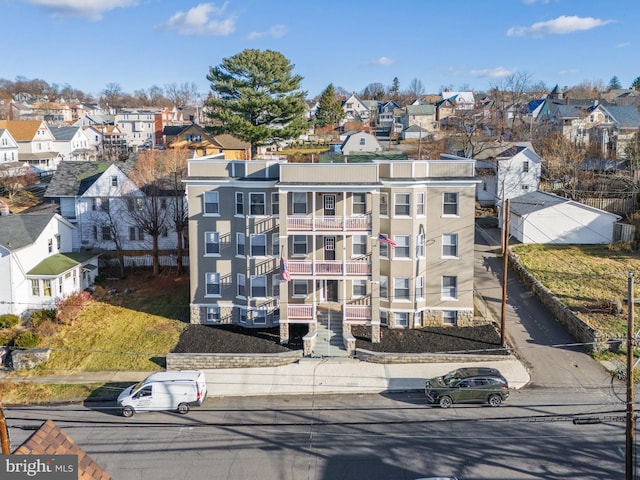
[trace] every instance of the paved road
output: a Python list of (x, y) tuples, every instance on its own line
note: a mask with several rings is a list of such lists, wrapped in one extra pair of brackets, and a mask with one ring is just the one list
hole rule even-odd
[[(609, 388), (611, 381), (610, 375), (601, 364), (591, 358), (581, 346), (574, 346), (576, 341), (554, 318), (549, 312), (510, 271), (508, 275), (506, 317), (507, 337), (511, 345), (515, 346), (517, 356), (528, 369), (531, 380), (529, 387), (574, 387), (578, 389)], [(499, 231), (495, 229), (483, 229), (476, 227), (475, 261), (475, 274), (476, 288), (486, 300), (498, 323), (500, 322), (502, 294), (503, 260), (500, 256)]]

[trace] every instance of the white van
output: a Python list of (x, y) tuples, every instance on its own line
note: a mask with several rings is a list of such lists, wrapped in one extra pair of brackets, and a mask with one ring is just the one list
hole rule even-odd
[(130, 417), (136, 412), (149, 411), (160, 411), (173, 410), (185, 415), (192, 406), (201, 406), (206, 397), (207, 390), (205, 377), (203, 371), (193, 370), (182, 370), (180, 371), (169, 371), (154, 373), (142, 381), (125, 389), (118, 397), (117, 401), (123, 416)]

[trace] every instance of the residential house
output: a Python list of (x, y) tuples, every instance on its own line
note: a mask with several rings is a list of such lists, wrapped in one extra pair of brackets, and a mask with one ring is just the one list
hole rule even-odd
[(510, 235), (521, 243), (560, 244), (607, 244), (613, 241), (614, 224), (622, 218), (612, 213), (579, 203), (575, 201), (545, 192), (535, 191), (511, 198), (510, 203)]
[(98, 270), (98, 254), (90, 252), (78, 252), (73, 250), (72, 240), (75, 227), (60, 215), (53, 213), (35, 214), (0, 215), (0, 272), (0, 312), (21, 315), (28, 311), (54, 307), (57, 300), (82, 290), (93, 284)]
[(159, 110), (146, 110), (127, 109), (119, 111), (115, 116), (114, 122), (123, 134), (129, 148), (135, 150), (145, 145), (150, 147), (156, 145), (156, 138), (161, 134), (156, 132), (162, 132), (161, 116)]
[(625, 153), (626, 147), (640, 127), (640, 113), (634, 105), (608, 105), (598, 104), (590, 110), (588, 117), (586, 128), (591, 131), (590, 135), (593, 142), (599, 145), (603, 156), (621, 159), (626, 158)]
[(391, 129), (389, 128), (395, 127), (395, 116), (394, 114), (395, 110), (401, 108), (395, 101), (391, 100), (380, 104), (378, 108), (378, 118), (377, 125), (382, 128)]
[(158, 238), (158, 246), (160, 250), (174, 250), (177, 244), (177, 235), (171, 221), (175, 207), (174, 196), (167, 192), (157, 192), (153, 198), (145, 193), (145, 187), (136, 185), (128, 176), (134, 165), (133, 160), (118, 163), (94, 162), (63, 162), (52, 178), (44, 195), (45, 199), (59, 205), (60, 214), (76, 227), (73, 238), (73, 249), (88, 248), (114, 252), (123, 250), (139, 252), (147, 252), (151, 250), (153, 240), (143, 227), (140, 217), (146, 215), (148, 203), (153, 200), (159, 211), (157, 217), (147, 216), (152, 221), (155, 217), (162, 227), (162, 232)]
[(368, 105), (356, 95), (352, 94), (348, 99), (343, 102), (342, 107), (346, 117), (341, 121), (341, 125), (348, 123), (356, 122), (368, 125), (372, 115)]
[(290, 325), (301, 324), (308, 326), (311, 337), (305, 353), (318, 348), (316, 333), (321, 327), (348, 341), (352, 324), (369, 327), (374, 342), (380, 341), (382, 328), (413, 328), (439, 325), (472, 325), (474, 321), (473, 286), (473, 233), (476, 179), (474, 160), (397, 161), (383, 160), (353, 163), (289, 163), (285, 161), (227, 161), (220, 155), (190, 160), (186, 182), (189, 211), (191, 298), (191, 322), (198, 324), (234, 324), (249, 328), (280, 327), (280, 341), (288, 342)]
[(432, 104), (423, 104), (419, 105), (408, 105), (405, 109), (404, 115), (402, 121), (404, 128), (408, 128), (412, 126), (416, 126), (429, 133), (437, 131), (439, 128), (439, 124), (436, 118), (436, 107)]
[(93, 147), (93, 143), (88, 137), (85, 130), (81, 127), (67, 126), (59, 126), (61, 127), (51, 126), (50, 130), (54, 137), (53, 149), (59, 153), (63, 161), (86, 161), (95, 160), (97, 152)]
[(86, 127), (98, 125), (104, 126), (105, 125), (114, 125), (115, 117), (111, 115), (90, 113), (87, 113), (79, 118), (76, 122), (73, 123), (73, 126)]
[(40, 171), (51, 171), (56, 169), (61, 160), (60, 154), (53, 149), (54, 138), (48, 126), (44, 121), (36, 120), (0, 120), (0, 127), (9, 131), (18, 144), (18, 161), (23, 162), (28, 162), (30, 166)]
[(70, 104), (63, 101), (54, 102), (52, 101), (47, 101), (43, 102), (36, 102), (31, 105), (31, 112), (29, 120), (41, 120), (50, 124), (53, 123), (68, 123), (77, 120), (75, 108)]
[(101, 125), (95, 124), (90, 127), (98, 134), (89, 135), (91, 144), (95, 145), (96, 142), (100, 142), (97, 146), (98, 154), (108, 159), (122, 159), (128, 157), (128, 147), (126, 138), (124, 134), (117, 125)]
[(382, 146), (375, 136), (365, 132), (355, 132), (347, 137), (344, 141), (341, 147), (341, 154), (346, 155), (356, 152), (378, 152), (383, 150)]
[(9, 130), (5, 128), (0, 128), (0, 165), (5, 165), (11, 163), (18, 162), (19, 149), (18, 144), (11, 134)]
[(185, 149), (190, 152), (188, 157), (201, 156), (223, 153), (227, 159), (235, 159), (246, 160), (250, 158), (250, 144), (228, 134), (224, 134), (215, 136), (211, 134), (198, 124), (190, 124), (185, 126), (169, 126), (164, 128), (163, 137), (167, 149)]
[(412, 125), (406, 128), (402, 132), (402, 140), (415, 140), (424, 139), (429, 136), (429, 132), (425, 129), (417, 125)]

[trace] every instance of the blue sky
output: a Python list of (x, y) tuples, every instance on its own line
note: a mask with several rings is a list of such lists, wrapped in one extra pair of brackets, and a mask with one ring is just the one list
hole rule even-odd
[(615, 74), (626, 88), (640, 75), (640, 3), (636, 0), (407, 0), (403, 1), (353, 0), (236, 0), (210, 2), (163, 0), (0, 0), (4, 44), (0, 78), (14, 80), (18, 76), (43, 79), (49, 83), (68, 84), (87, 93), (99, 94), (108, 83), (118, 83), (125, 92), (193, 81), (204, 96), (209, 91), (208, 68), (247, 48), (279, 50), (295, 66), (293, 71), (303, 77), (302, 87), (311, 97), (320, 93), (330, 83), (358, 93), (371, 82), (390, 86), (395, 76), (405, 90), (413, 79), (420, 80), (427, 93), (439, 93), (443, 85), (457, 89), (467, 86), (479, 92), (501, 82), (507, 74), (523, 73), (550, 86), (573, 86), (584, 81), (608, 83)]

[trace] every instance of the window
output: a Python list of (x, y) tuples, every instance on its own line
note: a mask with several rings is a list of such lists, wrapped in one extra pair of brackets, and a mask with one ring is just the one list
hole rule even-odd
[(352, 204), (353, 213), (354, 215), (359, 214), (366, 214), (366, 195), (364, 192), (354, 193), (353, 192), (352, 197), (353, 206)]
[(272, 215), (279, 215), (279, 193), (275, 192), (271, 194), (271, 211)]
[(388, 194), (384, 193), (380, 195), (380, 215), (383, 216), (388, 216)]
[(246, 324), (247, 322), (247, 311), (245, 307), (238, 307), (238, 315), (240, 323)]
[(308, 284), (306, 280), (293, 280), (293, 296), (296, 297), (303, 297), (307, 295), (308, 293)]
[(388, 312), (386, 311), (380, 311), (380, 321), (381, 325), (388, 325)]
[(243, 256), (245, 255), (245, 235), (242, 233), (236, 233), (236, 255)]
[(260, 310), (254, 310), (253, 313), (253, 324), (256, 325), (266, 325), (267, 321), (267, 311), (263, 309), (258, 309)]
[(380, 291), (379, 293), (381, 298), (386, 299), (388, 299), (388, 277), (384, 276), (381, 276), (379, 286), (380, 284)]
[(293, 255), (301, 255), (303, 256), (307, 254), (307, 240), (306, 236), (300, 235), (293, 235)]
[(365, 297), (366, 295), (366, 285), (367, 281), (365, 280), (353, 280), (353, 297)]
[(442, 239), (442, 245), (443, 250), (442, 253), (443, 257), (457, 257), (458, 255), (457, 245), (458, 245), (458, 234), (443, 234)]
[(363, 137), (361, 138), (360, 139), (360, 145), (365, 145), (366, 143), (366, 141), (364, 137)]
[(249, 193), (250, 201), (250, 215), (266, 215), (266, 199), (264, 193)]
[(457, 299), (457, 276), (442, 276), (442, 299)]
[(266, 234), (250, 234), (250, 246), (251, 256), (266, 256), (267, 252), (266, 251)]
[(410, 216), (410, 194), (406, 193), (399, 193), (395, 195), (395, 216)]
[(127, 204), (127, 208), (129, 212), (133, 212), (135, 208), (139, 211), (143, 211), (144, 203), (143, 199), (139, 198), (134, 199), (132, 198), (127, 198), (126, 200)]
[(394, 249), (394, 258), (410, 258), (410, 237), (407, 235), (395, 235), (393, 240), (397, 243)]
[(162, 198), (160, 199), (160, 203), (159, 205), (161, 210), (166, 210), (167, 206), (167, 200), (166, 198)]
[(419, 216), (424, 216), (425, 214), (425, 194), (422, 192), (416, 194), (416, 215)]
[(220, 273), (205, 273), (206, 296), (220, 296), (221, 291), (220, 288)]
[(381, 242), (378, 241), (379, 249), (379, 254), (381, 258), (388, 258), (389, 245), (387, 243)]
[(293, 192), (293, 214), (307, 214), (307, 197), (305, 192)]
[(118, 177), (116, 176), (111, 176), (111, 186), (115, 186), (114, 187), (118, 186)]
[(245, 297), (246, 293), (246, 278), (244, 274), (238, 274), (237, 277), (237, 296), (244, 297)]
[(102, 226), (102, 232), (101, 230), (102, 236), (102, 240), (109, 241), (112, 239), (111, 236), (111, 230), (109, 226)]
[(442, 317), (443, 323), (444, 325), (448, 325), (455, 326), (457, 323), (457, 312), (455, 311), (446, 311), (446, 310), (442, 312)]
[(425, 256), (425, 238), (424, 234), (418, 234), (416, 237), (416, 257), (419, 258), (424, 258)]
[(92, 233), (93, 239), (97, 241), (98, 239), (98, 230), (97, 226), (94, 225), (92, 228)]
[(235, 197), (235, 214), (238, 215), (244, 215), (244, 194), (241, 192), (236, 192)]
[(40, 294), (40, 287), (39, 280), (35, 279), (32, 279), (31, 282), (31, 292), (33, 296), (39, 296)]
[(219, 215), (219, 192), (205, 192), (204, 197), (204, 203), (205, 201), (204, 210), (204, 214), (213, 215)]
[(408, 277), (401, 277), (397, 278), (394, 278), (394, 300), (410, 300), (409, 279)]
[(397, 312), (394, 314), (395, 318), (395, 325), (398, 327), (407, 327), (408, 325), (408, 320), (409, 314), (406, 312)]
[(529, 172), (529, 161), (524, 161), (522, 165), (522, 172), (525, 173)]
[(103, 212), (107, 212), (108, 213), (110, 211), (109, 206), (110, 206), (108, 198), (100, 198), (99, 201), (100, 208)]
[(529, 185), (524, 184), (522, 185), (521, 186), (521, 190), (524, 191), (528, 191), (529, 189)]
[(49, 238), (48, 241), (48, 253), (52, 253), (53, 251), (53, 239)]
[(134, 241), (138, 240), (140, 241), (144, 240), (144, 234), (142, 230), (136, 227), (129, 227), (129, 239), (130, 241)]
[(273, 275), (272, 280), (272, 296), (276, 299), (280, 297), (280, 285), (281, 279), (279, 275)]
[(274, 256), (278, 256), (280, 248), (279, 247), (279, 233), (275, 233), (273, 234), (272, 235), (272, 253), (270, 253)]
[(267, 283), (266, 276), (255, 276), (251, 278), (251, 296), (254, 297), (263, 298), (267, 297)]
[(458, 193), (446, 192), (443, 196), (443, 215), (458, 215)]
[(220, 321), (220, 309), (218, 305), (214, 305), (216, 306), (211, 306), (207, 307), (206, 312), (206, 318), (205, 322), (208, 323), (219, 323)]
[(56, 247), (58, 251), (61, 249), (61, 236), (58, 234), (56, 234), (55, 237), (56, 243)]
[(220, 250), (219, 233), (217, 232), (205, 232), (205, 255), (220, 255)]
[(352, 256), (359, 256), (366, 255), (367, 251), (367, 235), (354, 235), (352, 238), (352, 251), (353, 249)]
[(45, 279), (41, 282), (43, 282), (43, 295), (46, 296), (50, 297), (51, 295), (51, 280)]
[(424, 299), (424, 277), (422, 276), (418, 276), (415, 280), (415, 298), (418, 299)]

